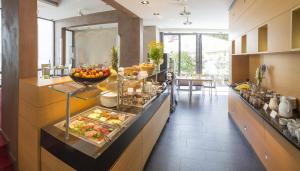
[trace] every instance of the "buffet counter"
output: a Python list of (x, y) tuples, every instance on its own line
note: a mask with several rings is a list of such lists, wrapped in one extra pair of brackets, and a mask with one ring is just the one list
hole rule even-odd
[(291, 136), (288, 131), (286, 127), (281, 126), (279, 123), (278, 118), (272, 119), (270, 116), (270, 114), (262, 109), (258, 109), (254, 108), (251, 104), (240, 96), (239, 92), (233, 89), (230, 89), (228, 100), (229, 105), (228, 109), (229, 115), (233, 120), (237, 126), (248, 141), (267, 170), (288, 170), (295, 171), (300, 170), (300, 165), (298, 164), (300, 159), (300, 145), (297, 139)]
[[(295, 136), (292, 136), (288, 129), (286, 125), (284, 126), (280, 125), (279, 121), (279, 117), (276, 117), (274, 120), (270, 115), (271, 111), (269, 110), (266, 111), (262, 109), (258, 109), (251, 105), (247, 100), (240, 96), (238, 91), (234, 90), (231, 91), (235, 92), (238, 95), (245, 104), (249, 106), (249, 108), (259, 116), (268, 124), (275, 130), (292, 145), (299, 150), (300, 150), (300, 143)], [(296, 119), (298, 118), (293, 118)]]
[[(126, 126), (121, 128), (116, 134), (113, 139), (109, 140), (104, 146), (99, 146), (74, 135), (70, 133), (70, 137), (67, 141), (65, 138), (65, 132), (56, 125), (62, 121), (51, 124), (41, 129), (41, 166), (42, 170), (53, 170), (57, 169), (72, 170), (126, 170), (126, 168), (133, 170), (142, 170), (152, 149), (162, 130), (169, 116), (170, 106), (170, 99), (168, 91), (165, 90), (144, 108), (128, 107), (122, 108), (121, 111), (130, 114), (134, 115), (133, 119)], [(74, 116), (81, 115), (81, 113), (73, 115)]]

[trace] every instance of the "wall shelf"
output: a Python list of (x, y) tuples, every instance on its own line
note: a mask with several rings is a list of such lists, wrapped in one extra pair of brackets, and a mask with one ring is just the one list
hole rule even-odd
[(268, 51), (268, 25), (264, 25), (264, 26), (258, 28), (258, 52), (264, 52)]
[(295, 49), (299, 49), (300, 47), (300, 7), (292, 11), (292, 48)]
[(232, 47), (231, 45), (232, 50), (232, 54), (235, 54), (235, 40), (232, 41)]
[(241, 53), (244, 53), (242, 54), (247, 53), (247, 35), (243, 35), (241, 39), (241, 44), (242, 42), (241, 47)]

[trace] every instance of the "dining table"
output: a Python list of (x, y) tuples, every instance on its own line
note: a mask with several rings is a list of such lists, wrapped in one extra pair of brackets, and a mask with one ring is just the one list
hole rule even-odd
[[(193, 82), (208, 82), (211, 88), (213, 85), (213, 77), (209, 76), (177, 76), (175, 79), (177, 83), (177, 86), (179, 81), (187, 81), (189, 86), (189, 98), (191, 101), (192, 97), (192, 92), (193, 86)], [(212, 94), (212, 90), (210, 87), (209, 93), (210, 95)]]

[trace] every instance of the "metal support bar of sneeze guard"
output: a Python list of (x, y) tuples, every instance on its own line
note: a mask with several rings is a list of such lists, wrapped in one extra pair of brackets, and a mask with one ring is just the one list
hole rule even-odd
[(117, 110), (120, 110), (120, 87), (121, 83), (120, 82), (120, 78), (119, 73), (117, 77), (118, 84), (117, 97)]
[[(123, 79), (124, 79), (122, 75), (118, 74), (117, 81), (118, 79), (118, 85), (117, 100), (117, 110), (120, 111), (120, 106), (124, 105), (123, 104), (123, 98), (122, 100), (123, 94)], [(121, 105), (120, 103), (121, 100)]]
[(66, 121), (65, 128), (66, 126), (65, 131), (65, 140), (68, 140), (69, 138), (69, 131), (70, 115), (70, 99), (72, 95), (72, 94), (71, 92), (67, 92), (66, 95)]

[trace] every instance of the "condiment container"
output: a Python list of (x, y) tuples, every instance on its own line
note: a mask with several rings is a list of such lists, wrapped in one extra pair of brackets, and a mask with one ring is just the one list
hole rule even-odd
[(277, 97), (273, 97), (272, 99), (271, 97), (269, 104), (269, 108), (272, 110), (278, 110), (278, 106)]

